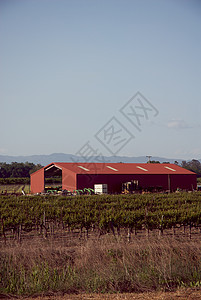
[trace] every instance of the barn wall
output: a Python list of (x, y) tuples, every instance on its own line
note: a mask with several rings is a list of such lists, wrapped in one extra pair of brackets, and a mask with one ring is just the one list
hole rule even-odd
[(191, 190), (196, 189), (197, 185), (197, 178), (196, 174), (181, 174), (183, 175), (176, 174), (172, 174), (170, 178), (171, 190), (175, 191), (178, 188), (182, 189)]
[(65, 189), (71, 191), (71, 192), (75, 190), (76, 188), (77, 190), (76, 177), (76, 173), (70, 171), (66, 169), (63, 169), (62, 172), (62, 189)]
[(30, 175), (32, 176), (30, 176), (31, 182), (31, 193), (38, 193), (43, 192), (44, 188), (44, 168), (41, 169), (37, 171)]
[(139, 187), (145, 189), (151, 187), (161, 187), (165, 190), (169, 190), (174, 191), (178, 188), (192, 190), (192, 185), (195, 190), (196, 188), (196, 175), (191, 174), (187, 175), (176, 175), (170, 174), (172, 175), (164, 174), (148, 174), (144, 175), (140, 174), (94, 174), (93, 175), (89, 174), (77, 174), (77, 188), (79, 189), (90, 188), (94, 188), (94, 184), (108, 184), (108, 193), (120, 193), (121, 189), (122, 183), (133, 180), (139, 180)]
[(139, 186), (144, 189), (149, 187), (152, 186), (157, 187), (161, 186), (165, 189), (168, 189), (168, 180), (167, 175), (146, 175), (134, 174), (136, 175), (128, 174), (102, 174), (92, 175), (78, 174), (77, 177), (77, 183), (78, 189), (82, 189), (86, 187), (93, 188), (94, 188), (94, 184), (108, 184), (108, 192), (111, 193), (120, 193), (122, 188), (122, 183), (125, 182), (132, 180), (138, 180), (139, 182)]

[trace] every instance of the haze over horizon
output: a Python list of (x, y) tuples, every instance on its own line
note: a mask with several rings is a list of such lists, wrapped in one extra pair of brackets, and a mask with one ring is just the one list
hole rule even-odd
[(178, 0), (174, 1), (144, 0), (124, 1), (120, 0), (102, 1), (77, 1), (1, 0), (0, 5), (0, 31), (1, 43), (0, 58), (1, 62), (0, 75), (0, 113), (0, 155), (20, 156), (49, 154), (53, 153), (90, 154), (110, 156), (114, 155), (134, 157), (150, 155), (157, 157), (177, 158), (189, 160), (201, 158), (201, 142), (200, 138), (201, 120), (201, 41), (200, 37), (201, 27), (201, 1)]
[[(170, 158), (166, 157), (144, 156), (133, 157), (125, 156), (104, 156), (100, 158), (99, 156), (88, 157), (78, 156), (72, 154), (56, 153), (52, 153), (54, 154), (45, 155), (41, 155), (19, 156), (11, 156), (1, 155), (0, 153), (0, 162), (3, 163), (7, 163), (9, 164), (14, 162), (21, 163), (25, 163), (27, 162), (36, 164), (40, 164), (44, 166), (49, 164), (53, 162), (67, 162), (94, 163), (120, 163), (118, 162), (127, 163), (147, 163), (149, 159), (153, 161), (157, 161), (161, 163), (165, 163), (166, 162), (174, 164), (176, 162), (180, 165), (181, 165), (183, 161), (192, 161), (192, 159)], [(201, 164), (201, 159), (198, 159), (200, 162)]]

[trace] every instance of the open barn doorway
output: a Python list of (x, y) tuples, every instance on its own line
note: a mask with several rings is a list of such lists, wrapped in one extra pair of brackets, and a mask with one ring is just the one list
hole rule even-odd
[(62, 169), (59, 167), (53, 164), (44, 169), (44, 187), (45, 193), (54, 194), (58, 194), (62, 192)]

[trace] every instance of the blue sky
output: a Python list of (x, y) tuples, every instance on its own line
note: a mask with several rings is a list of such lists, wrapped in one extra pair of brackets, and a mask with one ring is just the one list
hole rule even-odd
[[(0, 55), (0, 154), (11, 155), (23, 155), (61, 153), (80, 153), (86, 143), (92, 148), (105, 155), (115, 154), (133, 156), (150, 155), (170, 158), (201, 159), (201, 141), (200, 137), (201, 123), (201, 4), (199, 0), (138, 0), (116, 1), (76, 0), (0, 0), (0, 38), (1, 42)], [(121, 108), (139, 91), (149, 102), (148, 116), (140, 116), (140, 131), (121, 112)], [(111, 135), (103, 136), (109, 130), (119, 131), (122, 136), (116, 149), (110, 147)], [(134, 97), (135, 104), (139, 101)], [(103, 139), (100, 143), (101, 134)]]

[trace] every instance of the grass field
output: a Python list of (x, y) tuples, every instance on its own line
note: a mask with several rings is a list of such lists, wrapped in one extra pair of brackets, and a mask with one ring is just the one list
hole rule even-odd
[(0, 184), (0, 194), (5, 192), (6, 190), (9, 193), (22, 193), (22, 189), (24, 186), (24, 191), (27, 195), (30, 191), (30, 185), (28, 184)]
[[(201, 290), (201, 247), (200, 240), (189, 240), (185, 238), (178, 238), (176, 239), (171, 237), (135, 239), (132, 243), (127, 243), (117, 240), (107, 235), (95, 240), (89, 240), (83, 243), (80, 242), (79, 238), (66, 242), (55, 243), (54, 240), (44, 240), (33, 238), (27, 240), (21, 244), (12, 243), (8, 243), (6, 248), (2, 243), (0, 247), (0, 267), (1, 287), (0, 289), (2, 294), (32, 296), (30, 295), (51, 294), (55, 295), (68, 294), (84, 294), (96, 293), (100, 294), (111, 293), (145, 293), (167, 291), (175, 291), (179, 288), (191, 288)], [(98, 299), (119, 299), (117, 298), (103, 298)], [(131, 298), (118, 298), (121, 299), (133, 299)]]

